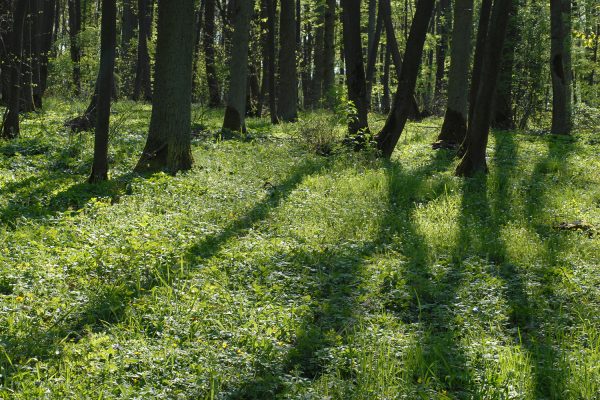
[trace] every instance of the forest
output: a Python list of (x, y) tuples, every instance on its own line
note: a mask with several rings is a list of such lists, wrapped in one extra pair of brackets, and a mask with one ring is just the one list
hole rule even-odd
[(600, 400), (600, 2), (591, 0), (0, 0), (0, 399), (301, 399), (378, 400), (397, 399)]

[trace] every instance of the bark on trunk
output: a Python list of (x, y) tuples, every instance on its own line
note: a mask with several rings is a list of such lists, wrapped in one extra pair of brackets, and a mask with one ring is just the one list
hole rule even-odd
[(551, 132), (554, 134), (570, 134), (572, 129), (572, 106), (571, 102), (572, 90), (571, 53), (571, 0), (551, 0), (550, 4), (551, 12), (551, 70), (553, 98), (552, 103), (552, 125)]
[(390, 158), (399, 139), (409, 116), (418, 73), (421, 62), (424, 44), (429, 21), (433, 12), (435, 0), (420, 0), (417, 5), (406, 46), (405, 58), (398, 84), (398, 88), (394, 100), (391, 111), (382, 130), (376, 137), (377, 147), (383, 157)]
[(101, 32), (101, 44), (100, 67), (98, 79), (97, 117), (94, 144), (94, 155), (91, 175), (88, 180), (89, 183), (96, 183), (108, 180), (108, 149), (110, 116), (112, 85), (115, 60), (116, 44), (116, 0), (102, 0), (102, 7)]
[(206, 0), (205, 6), (204, 29), (204, 34), (203, 41), (205, 57), (205, 64), (207, 84), (209, 93), (209, 107), (213, 108), (221, 106), (221, 97), (215, 63), (215, 0)]
[(278, 115), (278, 119), (287, 122), (295, 121), (297, 117), (297, 77), (295, 40), (296, 34), (296, 25), (295, 4), (294, 0), (281, 0), (280, 19), (280, 43), (279, 66), (280, 74), (279, 78)]
[(191, 147), (191, 96), (194, 41), (194, 0), (170, 0), (158, 2), (158, 32), (155, 77), (155, 92), (149, 134), (142, 157), (135, 168), (139, 172), (151, 172), (165, 169), (171, 173), (191, 169), (193, 162)]
[(137, 100), (141, 98), (145, 101), (152, 102), (152, 90), (150, 64), (150, 58), (148, 50), (148, 40), (150, 36), (150, 31), (152, 22), (151, 11), (148, 0), (138, 0), (138, 51), (136, 67), (136, 73), (133, 96), (133, 100)]
[(73, 66), (73, 82), (75, 94), (78, 97), (81, 93), (81, 71), (80, 67), (81, 53), (81, 49), (79, 41), (79, 36), (81, 32), (82, 24), (81, 4), (79, 0), (68, 0), (69, 22), (70, 52), (71, 59)]

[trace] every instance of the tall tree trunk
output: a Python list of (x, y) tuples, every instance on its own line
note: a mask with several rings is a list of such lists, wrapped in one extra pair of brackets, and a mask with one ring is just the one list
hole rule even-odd
[(381, 113), (389, 113), (391, 105), (390, 94), (390, 86), (389, 88), (390, 76), (391, 52), (389, 43), (385, 45), (385, 54), (383, 71), (381, 84), (382, 82), (383, 91), (381, 103)]
[(469, 177), (480, 172), (487, 172), (486, 151), (489, 133), (491, 116), (492, 100), (499, 74), (501, 53), (498, 49), (502, 49), (506, 33), (512, 0), (495, 0), (489, 30), (483, 43), (484, 47), (484, 53), (479, 86), (475, 101), (471, 106), (473, 109), (471, 122), (469, 125), (467, 134), (468, 140), (468, 146), (464, 155), (456, 170), (456, 175)]
[(133, 101), (142, 98), (146, 101), (152, 101), (152, 90), (150, 64), (150, 58), (148, 50), (148, 42), (150, 35), (150, 31), (152, 22), (151, 11), (148, 0), (138, 0), (138, 51), (136, 67), (136, 73), (133, 96)]
[(436, 68), (434, 92), (434, 111), (438, 112), (440, 107), (445, 73), (446, 56), (449, 38), (449, 33), (451, 29), (451, 0), (440, 0), (438, 13), (436, 22), (437, 26), (437, 33), (439, 37), (436, 48)]
[(353, 143), (356, 148), (361, 148), (364, 144), (369, 129), (368, 124), (368, 115), (367, 92), (360, 31), (360, 18), (361, 14), (360, 5), (360, 0), (342, 0), (343, 16), (343, 33), (344, 49), (346, 69), (346, 83), (348, 94), (348, 98), (354, 108), (349, 123), (348, 141)]
[(448, 80), (448, 93), (447, 106), (444, 120), (438, 140), (434, 147), (447, 147), (454, 148), (463, 142), (467, 131), (468, 109), (468, 94), (469, 72), (471, 53), (471, 44), (473, 17), (473, 0), (456, 0), (454, 10), (454, 18), (451, 48), (451, 59)]
[(307, 18), (310, 14), (310, 3), (306, 2), (304, 4), (304, 29), (301, 66), (301, 80), (303, 103), (304, 109), (313, 108), (313, 97), (311, 91), (311, 69), (312, 65), (311, 63), (313, 51), (314, 41), (311, 18)]
[(215, 62), (215, 0), (206, 0), (205, 4), (204, 31), (203, 43), (204, 47), (205, 61), (206, 76), (209, 93), (209, 107), (213, 108), (221, 105), (221, 98)]
[(57, 1), (55, 0), (43, 0), (43, 12), (41, 36), (40, 75), (39, 84), (41, 96), (43, 96), (47, 88), (48, 68), (48, 63), (54, 42), (55, 36), (53, 35), (54, 29), (56, 7)]
[(169, 0), (158, 2), (158, 31), (155, 76), (155, 93), (148, 137), (143, 154), (136, 167), (137, 172), (150, 172), (165, 169), (172, 173), (190, 169), (193, 163), (191, 148), (191, 96), (194, 41), (194, 0)]
[(295, 43), (296, 27), (295, 5), (294, 0), (281, 0), (280, 19), (280, 42), (279, 65), (279, 91), (277, 112), (279, 120), (288, 122), (297, 120), (297, 96), (296, 49), (292, 43)]
[(276, 45), (275, 41), (276, 33), (276, 0), (267, 0), (267, 23), (268, 27), (267, 34), (267, 50), (268, 60), (267, 58), (268, 67), (267, 71), (268, 77), (269, 107), (271, 120), (272, 124), (277, 122), (276, 89), (276, 81), (275, 74), (276, 66), (275, 53)]
[(570, 134), (572, 129), (572, 106), (571, 102), (572, 90), (571, 49), (571, 0), (550, 0), (551, 16), (551, 69), (553, 100), (552, 119), (552, 126), (551, 130), (553, 134)]
[(115, 61), (116, 45), (116, 19), (117, 15), (116, 6), (116, 0), (102, 0), (101, 39), (101, 44), (100, 67), (98, 79), (97, 118), (94, 145), (94, 155), (91, 175), (88, 180), (91, 183), (96, 183), (108, 180), (108, 149), (112, 85)]
[(511, 7), (506, 38), (502, 50), (501, 65), (499, 77), (493, 102), (491, 127), (506, 130), (510, 130), (515, 128), (515, 123), (513, 113), (512, 99), (513, 79), (513, 74), (515, 54), (515, 49), (519, 40), (519, 36), (517, 16), (519, 3), (519, 0), (511, 0)]
[(334, 104), (336, 96), (335, 91), (335, 34), (336, 12), (336, 0), (326, 0), (326, 6), (324, 18), (324, 40), (323, 57), (324, 73), (322, 86), (322, 90), (325, 100), (326, 107), (332, 108)]
[(9, 91), (9, 97), (7, 103), (7, 110), (5, 114), (3, 122), (2, 139), (13, 139), (18, 137), (20, 133), (19, 114), (20, 110), (21, 78), (21, 69), (23, 49), (23, 34), (26, 16), (29, 10), (29, 0), (18, 0), (15, 9), (13, 16), (13, 22), (10, 37), (10, 47), (9, 52), (10, 68)]
[[(403, 61), (399, 49), (391, 16), (391, 7), (390, 0), (380, 0), (380, 5), (386, 32), (386, 37), (393, 62), (395, 66), (395, 75), (399, 82), (400, 79)], [(410, 99), (411, 103), (409, 114), (409, 119), (420, 119), (421, 115), (416, 97), (413, 92), (413, 94)]]
[(136, 19), (134, 11), (132, 5), (132, 0), (123, 0), (122, 5), (123, 9), (122, 13), (121, 46), (123, 53), (127, 55), (130, 45), (131, 41), (134, 37), (135, 26), (136, 24)]
[(379, 48), (379, 44), (381, 36), (383, 25), (383, 16), (381, 11), (381, 7), (379, 7), (379, 11), (377, 15), (377, 21), (372, 35), (370, 39), (373, 42), (370, 42), (368, 47), (367, 64), (366, 72), (367, 92), (367, 103), (370, 109), (371, 101), (372, 90), (374, 82), (375, 71), (377, 56), (377, 52)]
[(323, 84), (325, 67), (324, 62), (324, 30), (325, 8), (325, 4), (322, 2), (318, 2), (316, 6), (316, 15), (317, 25), (315, 29), (313, 60), (313, 72), (311, 84), (311, 93), (312, 97), (311, 102), (313, 106), (321, 107), (323, 98)]
[(431, 18), (434, 8), (435, 0), (420, 0), (417, 5), (406, 46), (405, 58), (399, 80), (398, 87), (390, 113), (383, 128), (376, 138), (377, 148), (381, 153), (383, 157), (390, 158), (401, 135), (411, 110), (412, 98), (414, 94), (418, 72), (420, 67), (425, 39), (427, 34), (428, 24)]
[(71, 59), (73, 66), (73, 83), (76, 97), (81, 94), (81, 69), (80, 65), (81, 57), (80, 35), (82, 27), (82, 16), (80, 0), (68, 0), (69, 22), (70, 52)]
[(229, 85), (228, 99), (223, 126), (223, 130), (236, 132), (245, 131), (245, 125), (247, 78), (249, 45), (249, 38), (250, 24), (253, 12), (254, 0), (248, 0), (242, 1), (236, 0), (233, 12), (234, 30), (232, 37), (232, 48), (230, 64)]

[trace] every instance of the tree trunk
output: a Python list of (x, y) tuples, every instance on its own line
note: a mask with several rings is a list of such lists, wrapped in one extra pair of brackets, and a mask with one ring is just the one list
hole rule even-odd
[(487, 172), (486, 151), (490, 127), (492, 100), (499, 74), (501, 53), (498, 49), (502, 49), (506, 33), (512, 0), (495, 0), (489, 30), (486, 38), (482, 43), (484, 53), (479, 86), (475, 101), (472, 105), (472, 118), (467, 131), (468, 146), (464, 155), (456, 170), (456, 175), (469, 177), (481, 172)]
[[(390, 0), (380, 0), (380, 5), (383, 17), (383, 21), (386, 29), (386, 37), (393, 62), (395, 66), (395, 75), (399, 82), (400, 79), (403, 61), (399, 49), (391, 16), (391, 9)], [(421, 118), (418, 103), (413, 92), (411, 99), (411, 104), (409, 114), (409, 119), (413, 119), (417, 120)]]
[(191, 169), (193, 162), (191, 147), (191, 96), (194, 41), (194, 0), (170, 0), (158, 2), (158, 32), (155, 75), (155, 93), (148, 137), (143, 154), (136, 167), (137, 172), (152, 172), (165, 169), (172, 173)]
[(148, 50), (148, 40), (150, 36), (150, 31), (152, 22), (151, 11), (148, 6), (149, 4), (148, 0), (138, 0), (138, 51), (136, 67), (136, 74), (133, 94), (132, 99), (137, 101), (141, 96), (145, 101), (152, 102), (152, 90), (150, 64), (150, 58)]
[(365, 72), (363, 60), (362, 47), (360, 31), (360, 0), (342, 0), (343, 16), (343, 36), (346, 71), (346, 83), (348, 94), (348, 98), (354, 109), (351, 113), (349, 123), (348, 142), (353, 144), (357, 149), (363, 147), (369, 130), (368, 125), (368, 110)]
[(389, 43), (385, 45), (385, 55), (383, 71), (382, 77), (382, 81), (383, 93), (381, 103), (381, 113), (389, 113), (391, 106), (389, 80), (390, 82), (390, 72), (391, 56), (390, 45)]
[(335, 91), (335, 34), (336, 12), (336, 0), (327, 0), (324, 18), (324, 42), (323, 55), (324, 73), (322, 86), (322, 90), (326, 106), (332, 108), (334, 104), (336, 96)]
[(377, 52), (379, 48), (379, 44), (381, 36), (383, 25), (383, 17), (381, 9), (380, 5), (375, 26), (375, 28), (370, 39), (372, 42), (369, 43), (368, 50), (366, 74), (367, 89), (367, 103), (370, 109), (371, 101), (372, 90), (374, 82), (375, 69), (377, 57)]
[(376, 137), (377, 148), (381, 153), (383, 157), (390, 158), (401, 135), (411, 110), (412, 101), (422, 57), (423, 49), (428, 27), (434, 8), (435, 0), (420, 0), (417, 5), (406, 46), (405, 57), (401, 72), (397, 90), (392, 107), (391, 111), (382, 130)]
[(571, 102), (572, 90), (571, 49), (571, 0), (551, 0), (550, 4), (551, 12), (551, 69), (553, 100), (552, 103), (552, 125), (551, 132), (554, 134), (570, 134), (572, 129), (572, 106)]
[(111, 99), (116, 47), (116, 0), (102, 0), (101, 41), (100, 68), (98, 78), (97, 116), (94, 146), (94, 155), (91, 175), (88, 180), (89, 183), (96, 183), (108, 180), (108, 149), (110, 118)]
[(318, 2), (316, 6), (316, 17), (317, 25), (315, 29), (314, 38), (313, 67), (313, 73), (311, 83), (311, 94), (312, 96), (311, 103), (313, 107), (321, 107), (323, 98), (323, 84), (325, 68), (324, 61), (324, 31), (325, 9), (325, 4), (322, 2)]
[(434, 92), (434, 111), (437, 113), (440, 107), (445, 73), (446, 56), (448, 45), (448, 37), (451, 27), (451, 17), (450, 13), (451, 9), (451, 0), (440, 0), (439, 6), (439, 10), (436, 21), (439, 39), (436, 48), (436, 68)]
[(506, 130), (510, 130), (515, 128), (515, 123), (513, 113), (512, 102), (513, 74), (515, 54), (515, 49), (519, 41), (519, 34), (517, 22), (518, 4), (519, 0), (511, 0), (511, 7), (506, 38), (502, 51), (501, 64), (497, 86), (493, 102), (491, 127)]
[(204, 36), (203, 41), (205, 57), (205, 64), (207, 84), (209, 92), (209, 107), (214, 108), (221, 105), (221, 98), (218, 79), (216, 70), (215, 61), (215, 0), (206, 0), (205, 4), (204, 31)]
[(276, 68), (275, 51), (276, 45), (275, 41), (276, 35), (276, 0), (267, 0), (267, 23), (268, 27), (267, 34), (267, 48), (268, 60), (267, 58), (268, 67), (267, 71), (268, 77), (269, 107), (271, 120), (272, 124), (277, 122), (276, 91), (276, 83), (275, 72)]
[(54, 28), (56, 7), (57, 1), (55, 0), (43, 0), (43, 18), (41, 36), (40, 75), (39, 84), (41, 96), (43, 96), (47, 88), (48, 66), (49, 57), (53, 46), (55, 37), (53, 34)]
[(234, 30), (232, 37), (232, 48), (230, 64), (230, 77), (228, 98), (223, 127), (223, 131), (230, 131), (234, 132), (245, 131), (245, 124), (248, 59), (250, 22), (252, 17), (254, 2), (253, 0), (238, 1), (235, 4), (233, 12)]
[(21, 69), (23, 49), (23, 33), (26, 16), (29, 10), (29, 0), (18, 0), (15, 9), (13, 16), (12, 30), (10, 36), (9, 60), (11, 60), (10, 64), (9, 97), (7, 103), (7, 110), (4, 117), (2, 135), (2, 139), (13, 139), (18, 137), (20, 133), (19, 114), (20, 110), (21, 78)]
[(473, 18), (473, 0), (456, 0), (454, 11), (454, 19), (451, 48), (451, 60), (448, 78), (448, 93), (447, 106), (444, 120), (438, 140), (434, 147), (455, 148), (463, 142), (467, 131), (468, 109), (468, 94), (469, 72), (471, 53), (471, 42)]
[(280, 19), (280, 42), (279, 65), (280, 74), (279, 79), (279, 91), (277, 112), (279, 120), (288, 122), (297, 120), (297, 79), (296, 56), (295, 40), (296, 32), (296, 27), (295, 4), (294, 0), (281, 0)]
[(69, 22), (70, 52), (71, 59), (73, 66), (73, 80), (75, 95), (78, 96), (81, 94), (81, 68), (80, 70), (81, 51), (80, 40), (79, 36), (81, 32), (82, 24), (82, 17), (80, 0), (68, 0)]

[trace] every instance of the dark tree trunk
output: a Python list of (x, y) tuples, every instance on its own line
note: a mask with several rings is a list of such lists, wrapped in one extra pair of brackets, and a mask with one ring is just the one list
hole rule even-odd
[(232, 48), (230, 64), (229, 85), (228, 99), (223, 126), (224, 131), (236, 132), (245, 131), (245, 117), (248, 63), (250, 22), (252, 17), (254, 2), (253, 0), (242, 1), (237, 0), (233, 11), (234, 29), (232, 36)]
[(468, 109), (468, 95), (469, 71), (471, 55), (471, 44), (473, 17), (473, 0), (456, 0), (454, 11), (454, 24), (452, 36), (451, 59), (448, 82), (448, 95), (446, 113), (440, 134), (434, 148), (455, 148), (463, 142), (467, 131)]
[(472, 105), (472, 118), (467, 130), (468, 144), (465, 154), (456, 170), (456, 175), (469, 177), (481, 172), (487, 172), (486, 151), (490, 126), (492, 102), (500, 68), (501, 52), (496, 49), (502, 49), (506, 33), (512, 0), (495, 0), (488, 34), (483, 43), (483, 63), (481, 71), (480, 82), (475, 101)]
[(21, 78), (21, 62), (23, 51), (23, 34), (26, 16), (29, 10), (29, 0), (20, 0), (16, 2), (10, 38), (9, 55), (10, 64), (9, 97), (7, 103), (7, 110), (4, 117), (2, 135), (2, 139), (13, 139), (18, 137), (20, 133), (19, 114), (20, 110)]
[(138, 0), (138, 49), (136, 68), (136, 74), (133, 94), (132, 99), (137, 100), (141, 98), (145, 101), (152, 101), (152, 90), (150, 64), (150, 58), (148, 50), (148, 40), (150, 36), (150, 31), (152, 22), (151, 11), (148, 0)]
[[(403, 61), (399, 49), (391, 16), (391, 9), (390, 0), (380, 0), (380, 5), (384, 21), (383, 19), (386, 31), (386, 37), (393, 62), (395, 66), (395, 74), (399, 82), (401, 74)], [(421, 117), (417, 100), (414, 94), (411, 97), (411, 104), (409, 114), (409, 119), (420, 119)]]
[(383, 92), (381, 102), (381, 113), (389, 113), (391, 105), (390, 86), (389, 87), (390, 76), (391, 52), (389, 48), (390, 47), (389, 43), (385, 45), (385, 54), (383, 70), (382, 79), (381, 83), (383, 88)]
[(368, 47), (368, 52), (366, 73), (367, 91), (367, 103), (370, 108), (372, 101), (371, 100), (372, 90), (374, 82), (375, 71), (377, 56), (377, 52), (379, 48), (379, 44), (381, 36), (383, 25), (383, 17), (380, 5), (375, 26), (375, 28), (370, 38), (371, 42)]
[(134, 38), (134, 34), (136, 22), (136, 17), (132, 5), (132, 0), (123, 0), (122, 22), (121, 39), (121, 47), (124, 54), (128, 53), (131, 41)]
[(89, 183), (96, 183), (108, 180), (108, 149), (112, 85), (114, 69), (116, 48), (116, 0), (102, 0), (101, 39), (101, 44), (100, 67), (98, 79), (97, 116), (94, 146), (94, 156), (91, 175), (88, 179)]
[(448, 46), (449, 37), (449, 33), (451, 29), (451, 0), (440, 0), (439, 5), (439, 10), (436, 21), (439, 38), (436, 48), (436, 68), (434, 94), (434, 108), (436, 112), (439, 110), (438, 104), (441, 104), (442, 92), (445, 74), (446, 55)]
[(209, 107), (214, 108), (221, 105), (221, 97), (215, 63), (215, 0), (206, 0), (205, 6), (204, 29), (204, 36), (203, 41), (205, 57), (205, 63), (207, 84), (209, 92)]
[(377, 148), (381, 153), (383, 157), (390, 158), (401, 135), (411, 110), (412, 98), (414, 94), (418, 72), (420, 67), (425, 39), (428, 27), (434, 8), (435, 0), (420, 0), (417, 5), (406, 47), (405, 58), (399, 80), (398, 87), (394, 100), (391, 111), (381, 132), (376, 136)]
[(57, 2), (56, 0), (43, 0), (43, 18), (41, 36), (40, 40), (41, 42), (40, 69), (39, 85), (41, 96), (43, 96), (47, 88), (48, 68), (48, 63), (54, 42), (55, 37), (53, 33), (54, 30), (56, 6)]
[(518, 4), (519, 0), (511, 0), (511, 8), (506, 39), (502, 50), (501, 65), (498, 81), (493, 103), (493, 112), (491, 124), (492, 127), (504, 130), (510, 130), (515, 128), (515, 123), (513, 113), (512, 97), (513, 79), (513, 74), (515, 54), (515, 49), (519, 40), (519, 34), (517, 22)]
[(68, 0), (69, 18), (70, 55), (73, 66), (73, 83), (76, 97), (81, 94), (81, 70), (80, 64), (81, 56), (80, 35), (82, 27), (82, 16), (80, 0)]
[(151, 172), (165, 169), (172, 173), (191, 169), (193, 162), (191, 147), (191, 96), (194, 41), (194, 0), (169, 0), (158, 2), (158, 32), (155, 77), (155, 92), (149, 134), (142, 156), (135, 169), (139, 172)]
[[(486, 43), (487, 40), (491, 14), (492, 10), (493, 0), (482, 0), (480, 12), (474, 57), (471, 83), (469, 97), (469, 114), (468, 125), (470, 125), (482, 75), (481, 71), (483, 67)], [(465, 142), (462, 147), (468, 144)], [(468, 137), (465, 138), (468, 142)]]
[(295, 5), (294, 0), (281, 0), (280, 19), (280, 42), (279, 65), (280, 74), (279, 77), (279, 91), (277, 112), (279, 120), (288, 122), (297, 120), (297, 85), (296, 51), (295, 44), (296, 26)]
[(323, 98), (323, 84), (325, 67), (324, 62), (324, 31), (325, 9), (325, 5), (322, 1), (316, 4), (316, 15), (317, 25), (315, 29), (314, 38), (313, 67), (313, 72), (310, 91), (312, 96), (311, 103), (313, 107), (321, 107)]
[(572, 129), (572, 106), (571, 102), (572, 90), (571, 49), (571, 0), (550, 0), (551, 16), (551, 63), (552, 91), (553, 95), (552, 106), (552, 126), (551, 130), (553, 134), (570, 134)]
[[(304, 31), (302, 52), (303, 56), (301, 62), (301, 76), (303, 104), (305, 109), (312, 108), (313, 104), (311, 89), (311, 63), (313, 51), (314, 39), (311, 18), (305, 17), (304, 22)], [(310, 12), (309, 3), (304, 3), (304, 15), (308, 16)]]
[(343, 33), (344, 49), (346, 69), (346, 83), (348, 94), (348, 98), (354, 108), (350, 116), (348, 137), (348, 141), (358, 148), (363, 147), (369, 130), (368, 125), (368, 115), (367, 92), (360, 31), (360, 0), (342, 0), (343, 16)]
[(324, 97), (326, 106), (330, 108), (333, 107), (336, 98), (335, 89), (335, 34), (336, 12), (336, 0), (327, 0), (324, 18), (324, 42), (323, 55), (324, 73), (322, 86), (322, 90)]

